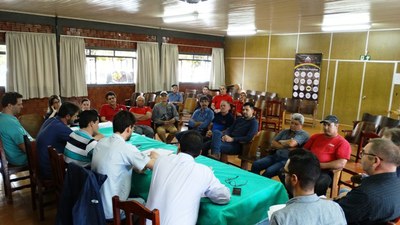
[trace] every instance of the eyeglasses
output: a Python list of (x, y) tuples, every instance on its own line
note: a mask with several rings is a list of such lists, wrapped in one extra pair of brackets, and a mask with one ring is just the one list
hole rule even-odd
[(282, 176), (285, 176), (286, 174), (290, 174), (288, 175), (292, 174), (284, 168), (282, 168), (281, 171), (280, 171)]
[(225, 179), (225, 182), (235, 188), (238, 187), (240, 187), (246, 185), (248, 181), (246, 180), (243, 182), (238, 182), (238, 180), (235, 180), (239, 178), (239, 176), (235, 176), (235, 177)]
[(362, 156), (365, 155), (376, 157), (380, 159), (380, 160), (384, 160), (382, 158), (374, 154), (370, 153), (366, 153), (364, 147), (361, 152), (360, 157), (364, 157)]

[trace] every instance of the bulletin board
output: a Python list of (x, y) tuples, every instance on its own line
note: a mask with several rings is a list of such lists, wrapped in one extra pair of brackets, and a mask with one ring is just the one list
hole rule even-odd
[(293, 98), (304, 99), (317, 101), (319, 97), (320, 72), (322, 57), (322, 53), (300, 53), (296, 54), (295, 61), (294, 73), (292, 95)]

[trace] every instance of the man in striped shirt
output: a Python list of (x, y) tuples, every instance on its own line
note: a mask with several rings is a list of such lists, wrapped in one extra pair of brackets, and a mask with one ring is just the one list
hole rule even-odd
[(70, 134), (70, 137), (66, 145), (64, 152), (64, 159), (66, 163), (74, 162), (74, 163), (83, 167), (87, 167), (90, 166), (92, 156), (92, 152), (97, 143), (99, 139), (103, 138), (102, 134), (98, 133), (99, 125), (99, 120), (98, 114), (96, 110), (86, 110), (81, 112), (79, 116), (79, 123), (80, 129), (75, 131)]

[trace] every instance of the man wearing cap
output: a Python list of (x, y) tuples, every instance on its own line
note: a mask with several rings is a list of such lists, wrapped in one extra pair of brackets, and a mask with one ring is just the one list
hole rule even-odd
[(254, 162), (251, 168), (251, 172), (258, 174), (263, 170), (266, 170), (262, 175), (266, 177), (271, 178), (279, 174), (280, 170), (284, 167), (289, 155), (289, 151), (297, 147), (301, 147), (309, 138), (309, 134), (302, 129), (304, 121), (304, 116), (298, 113), (294, 113), (291, 118), (290, 128), (282, 131), (276, 136), (272, 142), (272, 149), (277, 149), (276, 153), (265, 157)]
[(310, 150), (314, 154), (315, 154), (320, 162), (321, 170), (321, 175), (316, 184), (315, 188), (315, 192), (319, 195), (325, 195), (328, 187), (331, 185), (333, 175), (332, 170), (339, 170), (343, 169), (345, 165), (350, 158), (351, 150), (350, 144), (343, 137), (338, 134), (339, 119), (334, 115), (330, 115), (320, 122), (323, 126), (323, 133), (319, 134), (315, 134), (308, 140), (304, 146), (304, 148)]
[[(156, 131), (159, 137), (163, 142), (170, 143), (175, 136), (175, 134), (177, 131), (177, 127), (175, 126), (175, 122), (179, 121), (179, 116), (177, 111), (173, 104), (167, 102), (168, 99), (167, 92), (165, 91), (160, 92), (161, 102), (156, 104), (153, 109), (152, 119), (153, 121), (156, 125), (157, 126)], [(167, 139), (166, 134), (168, 130), (169, 134)]]

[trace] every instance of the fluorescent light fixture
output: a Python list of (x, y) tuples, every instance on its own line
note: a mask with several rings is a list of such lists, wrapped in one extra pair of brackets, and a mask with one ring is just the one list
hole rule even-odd
[(346, 25), (328, 26), (324, 26), (322, 27), (322, 31), (328, 32), (339, 31), (352, 31), (367, 30), (371, 28), (371, 24), (359, 24), (355, 25)]
[(184, 22), (197, 20), (199, 15), (198, 16), (198, 12), (192, 12), (194, 13), (187, 14), (175, 15), (171, 16), (167, 16), (163, 17), (164, 24), (165, 23), (171, 23)]
[(253, 35), (257, 33), (257, 29), (253, 26), (255, 25), (247, 25), (239, 26), (235, 25), (235, 26), (228, 27), (227, 34), (229, 36), (244, 36)]

